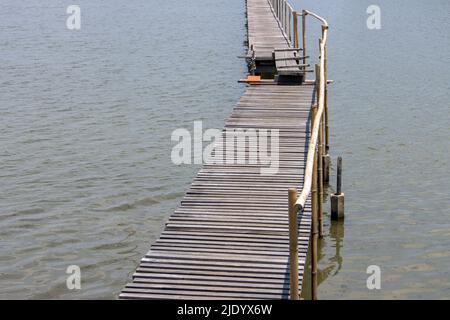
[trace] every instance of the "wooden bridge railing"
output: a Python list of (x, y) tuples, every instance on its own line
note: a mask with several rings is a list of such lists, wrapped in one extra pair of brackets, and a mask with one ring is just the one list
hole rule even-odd
[[(327, 52), (328, 24), (326, 20), (312, 12), (304, 10), (299, 14), (290, 8), (294, 19), (294, 25), (297, 26), (296, 16), (302, 16), (303, 53), (306, 57), (306, 17), (311, 16), (320, 21), (322, 30), (319, 45), (320, 52), (319, 63), (315, 67), (316, 102), (311, 111), (311, 130), (304, 176), (304, 183), (299, 196), (295, 188), (289, 189), (289, 215), (290, 261), (290, 299), (299, 299), (298, 270), (298, 213), (303, 211), (310, 193), (311, 195), (312, 219), (311, 228), (311, 281), (312, 285), (311, 292), (313, 301), (317, 299), (317, 272), (318, 238), (323, 236), (323, 210), (322, 206), (324, 193), (324, 184), (328, 181), (329, 171), (329, 163), (328, 158), (329, 140), (327, 86)], [(294, 47), (298, 42), (298, 31), (294, 28)], [(268, 0), (277, 3), (281, 3), (279, 8), (283, 8), (285, 0)], [(284, 9), (280, 9), (282, 13)]]
[[(287, 0), (267, 0), (272, 7), (272, 11), (277, 19), (286, 39), (291, 47), (303, 50), (303, 55), (302, 59), (305, 66), (304, 69), (306, 70), (308, 56), (307, 55), (306, 21), (306, 18), (308, 14), (316, 18), (321, 22), (323, 27), (328, 27), (327, 22), (319, 16), (309, 11), (305, 10), (298, 12), (294, 10)], [(298, 17), (302, 17), (302, 26), (301, 30), (302, 36), (302, 48), (299, 47)], [(326, 35), (325, 40), (326, 42)]]
[(290, 4), (285, 0), (268, 0), (272, 7), (274, 13), (280, 24), (280, 26), (284, 32), (286, 38), (291, 45), (294, 43), (294, 48), (298, 46), (298, 37), (296, 43), (295, 40), (295, 36), (297, 28), (297, 15)]
[[(319, 64), (315, 64), (316, 103), (311, 108), (311, 130), (304, 176), (304, 183), (299, 196), (295, 188), (289, 189), (289, 228), (290, 250), (290, 299), (299, 300), (298, 242), (298, 213), (303, 211), (311, 193), (311, 210), (312, 214), (311, 233), (311, 292), (313, 301), (317, 299), (317, 272), (318, 238), (323, 236), (323, 207), (324, 187), (329, 178), (329, 142), (327, 76), (327, 54), (328, 24), (325, 19), (310, 11), (303, 9), (301, 13), (294, 10), (287, 0), (268, 0), (274, 15), (277, 20), (290, 47), (303, 51), (303, 63), (307, 67), (307, 42), (306, 27), (307, 17), (311, 16), (319, 21), (321, 25), (321, 36), (319, 40)], [(302, 17), (302, 26), (301, 30), (302, 40), (302, 48), (299, 47), (298, 17)]]

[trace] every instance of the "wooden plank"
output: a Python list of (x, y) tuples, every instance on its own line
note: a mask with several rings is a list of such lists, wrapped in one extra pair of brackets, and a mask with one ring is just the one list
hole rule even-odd
[(270, 281), (264, 281), (264, 279), (258, 278), (227, 277), (213, 276), (198, 276), (184, 275), (181, 277), (171, 278), (173, 277), (163, 277), (167, 274), (162, 274), (161, 278), (155, 274), (135, 273), (133, 276), (133, 282), (138, 283), (172, 284), (180, 284), (194, 286), (198, 284), (205, 286), (218, 286), (225, 287), (242, 288), (239, 290), (245, 291), (245, 288), (258, 288), (279, 289), (286, 285), (286, 279), (278, 279)]
[[(135, 285), (126, 286), (121, 293), (132, 293), (132, 295), (136, 300), (138, 296), (144, 297), (140, 299), (150, 299), (154, 295), (165, 295), (176, 296), (176, 299), (197, 299), (197, 297), (207, 297), (206, 300), (212, 300), (216, 299), (220, 300), (229, 299), (235, 300), (236, 299), (257, 300), (268, 299), (272, 300), (286, 298), (286, 294), (265, 294), (254, 292), (256, 293), (239, 293), (235, 291), (223, 292), (190, 290), (183, 290), (180, 288), (156, 288), (158, 287), (151, 288), (145, 287), (139, 288), (136, 283)], [(173, 298), (169, 297), (165, 299), (175, 299)]]

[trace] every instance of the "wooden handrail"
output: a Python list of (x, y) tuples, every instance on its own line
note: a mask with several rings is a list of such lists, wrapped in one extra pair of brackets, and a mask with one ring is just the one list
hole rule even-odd
[(296, 211), (302, 211), (309, 196), (311, 191), (313, 170), (314, 158), (315, 150), (317, 146), (318, 138), (320, 127), (321, 119), (324, 112), (325, 104), (325, 90), (326, 86), (325, 73), (325, 49), (327, 42), (329, 26), (325, 19), (309, 11), (303, 10), (308, 14), (318, 19), (322, 24), (322, 37), (320, 43), (320, 70), (319, 79), (318, 109), (313, 122), (313, 127), (311, 131), (310, 143), (308, 149), (303, 188), (301, 193), (296, 202)]
[[(301, 14), (293, 11), (294, 25), (294, 45), (298, 46), (297, 16), (302, 16), (302, 31), (303, 53), (305, 57), (307, 53), (306, 46), (306, 17), (309, 15), (319, 20), (322, 26), (322, 33), (319, 42), (319, 49), (320, 53), (319, 64), (315, 66), (316, 83), (316, 104), (311, 109), (311, 132), (307, 155), (306, 166), (304, 176), (304, 180), (301, 193), (294, 202), (293, 197), (298, 194), (291, 191), (289, 193), (289, 210), (290, 252), (290, 271), (291, 275), (296, 273), (298, 267), (292, 261), (297, 258), (297, 253), (294, 247), (298, 244), (293, 239), (297, 237), (296, 227), (292, 225), (297, 222), (292, 217), (293, 214), (297, 215), (299, 211), (303, 211), (307, 200), (310, 194), (312, 194), (311, 199), (312, 210), (311, 217), (311, 296), (312, 300), (317, 300), (318, 266), (318, 239), (323, 236), (323, 213), (322, 206), (324, 182), (323, 177), (323, 165), (325, 156), (324, 151), (325, 147), (324, 140), (328, 141), (328, 129), (324, 130), (324, 128), (328, 128), (328, 119), (323, 118), (328, 115), (327, 96), (327, 67), (326, 48), (328, 36), (328, 24), (326, 20), (314, 13), (304, 9)], [(295, 279), (291, 276), (290, 283), (290, 298), (295, 300), (298, 296), (298, 286)], [(307, 64), (306, 57), (303, 63)]]
[[(326, 20), (318, 15), (312, 12), (307, 10), (302, 10), (307, 13), (306, 14), (310, 15), (314, 17), (320, 21), (324, 27), (328, 28), (328, 24)], [(323, 38), (325, 38), (324, 35)]]
[[(322, 31), (319, 41), (319, 48), (320, 54), (319, 63), (316, 67), (316, 105), (311, 108), (311, 132), (307, 155), (303, 186), (299, 197), (295, 188), (289, 190), (289, 206), (290, 270), (290, 299), (299, 299), (298, 276), (298, 245), (297, 241), (298, 231), (297, 214), (303, 211), (308, 198), (312, 193), (311, 240), (311, 294), (312, 300), (317, 300), (318, 258), (318, 238), (323, 236), (323, 214), (322, 205), (324, 185), (324, 160), (325, 156), (324, 149), (328, 150), (328, 117), (327, 94), (327, 65), (326, 50), (329, 26), (325, 19), (310, 11), (304, 10), (300, 13), (293, 10), (292, 6), (285, 0), (267, 0), (276, 19), (290, 47), (299, 48), (298, 16), (302, 16), (302, 45), (303, 57), (293, 58), (297, 60), (303, 60), (304, 64), (300, 65), (306, 73), (307, 61), (306, 16), (312, 16), (321, 23)], [(284, 58), (277, 61), (288, 59)]]
[(288, 41), (289, 45), (293, 45), (293, 40), (294, 42), (293, 36), (296, 32), (296, 23), (295, 23), (297, 16), (292, 6), (288, 2), (287, 0), (267, 0), (270, 6), (273, 13), (279, 24), (285, 38)]

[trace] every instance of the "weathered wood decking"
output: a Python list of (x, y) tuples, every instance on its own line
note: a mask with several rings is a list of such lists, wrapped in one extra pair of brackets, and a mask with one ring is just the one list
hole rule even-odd
[[(121, 294), (120, 298), (193, 299), (271, 299), (289, 298), (289, 261), (287, 191), (289, 187), (298, 187), (302, 184), (308, 131), (307, 122), (314, 92), (314, 85), (292, 86), (261, 85), (249, 87), (227, 121), (226, 128), (259, 128), (279, 130), (279, 158), (280, 164), (278, 174), (269, 176), (261, 176), (259, 165), (206, 165), (200, 171), (178, 208), (170, 218), (158, 241), (153, 244), (133, 276), (133, 282), (126, 285)], [(310, 207), (299, 218), (299, 248), (300, 282), (302, 279), (310, 233)]]
[(255, 53), (255, 59), (258, 61), (273, 61), (273, 53), (275, 48), (282, 49), (290, 48), (290, 44), (287, 38), (274, 15), (273, 10), (270, 4), (267, 0), (247, 0), (247, 15), (248, 37), (249, 51), (248, 56), (252, 57), (252, 48)]
[[(279, 130), (279, 169), (275, 175), (261, 175), (262, 164), (208, 164), (203, 166), (187, 192), (180, 205), (170, 217), (162, 234), (142, 260), (133, 277), (133, 281), (127, 284), (119, 297), (125, 299), (289, 299), (289, 265), (288, 188), (302, 186), (309, 135), (310, 108), (315, 98), (315, 87), (311, 85), (262, 85), (249, 86), (225, 124), (225, 129), (256, 129)], [(268, 10), (267, 0), (248, 0), (249, 18), (248, 25), (250, 42), (262, 50), (261, 57), (282, 46), (282, 40), (277, 34), (275, 18)], [(302, 282), (311, 229), (311, 213), (309, 204), (299, 216), (299, 281)], [(264, 14), (262, 18), (256, 17), (256, 13)], [(245, 148), (258, 148), (259, 144)]]
[[(247, 59), (256, 66), (256, 73), (263, 72), (268, 72), (267, 66), (272, 66), (278, 75), (282, 77), (288, 76), (290, 80), (301, 82), (305, 73), (305, 69), (299, 65), (304, 63), (302, 56), (301, 49), (293, 48), (292, 29), (294, 18), (284, 6), (282, 7), (278, 4), (279, 8), (271, 6), (278, 3), (275, 1), (267, 0), (247, 0), (248, 40), (248, 48)], [(281, 18), (283, 22), (278, 19), (276, 10), (282, 10)], [(289, 31), (283, 29), (282, 25), (289, 27)]]

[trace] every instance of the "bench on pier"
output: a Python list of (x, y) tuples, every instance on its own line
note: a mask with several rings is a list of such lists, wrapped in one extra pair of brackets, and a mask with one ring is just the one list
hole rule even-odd
[(305, 69), (310, 65), (302, 64), (306, 57), (301, 54), (302, 49), (298, 48), (283, 48), (279, 49), (274, 49), (273, 58), (275, 62), (276, 72), (278, 76), (278, 81), (285, 81), (298, 83), (302, 83), (305, 77), (305, 73), (309, 71)]

